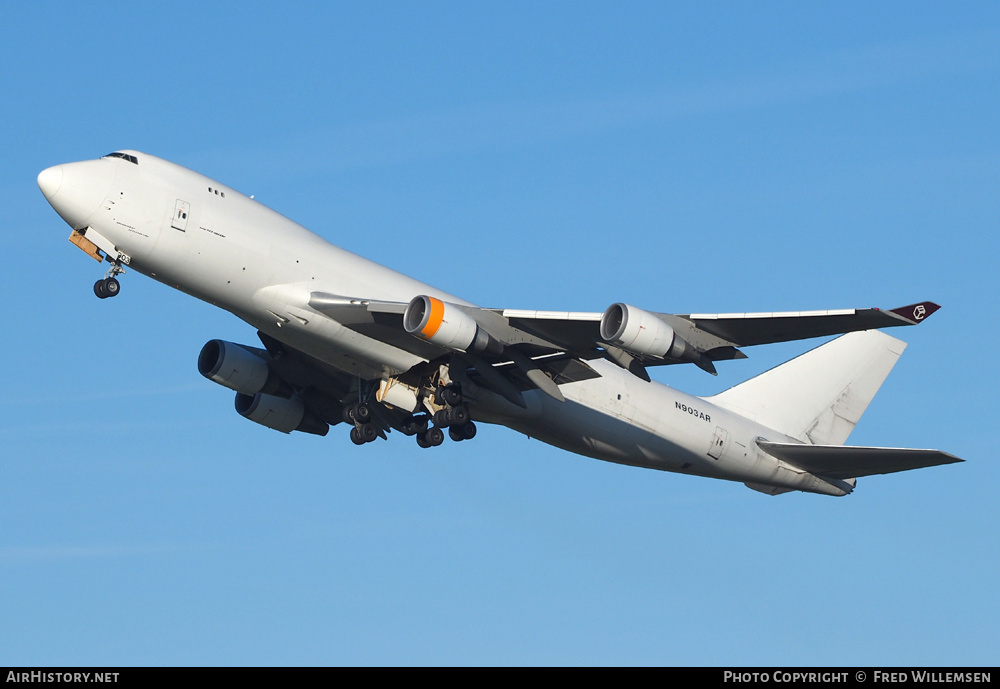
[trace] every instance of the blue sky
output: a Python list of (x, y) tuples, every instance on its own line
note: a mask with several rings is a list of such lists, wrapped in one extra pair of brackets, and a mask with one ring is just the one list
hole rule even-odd
[[(988, 436), (997, 421), (996, 318), (1000, 161), (1000, 10), (995, 3), (623, 3), (231, 3), (10, 3), (0, 35), (4, 146), (0, 196), (7, 213), (6, 319), (0, 436), (0, 665), (372, 664), (957, 665), (998, 662), (996, 447)], [(850, 439), (853, 444), (940, 448), (969, 460), (960, 465), (864, 479), (847, 499), (795, 494), (769, 498), (736, 484), (629, 468), (577, 457), (498, 427), (482, 427), (476, 440), (426, 452), (404, 437), (355, 449), (339, 426), (326, 438), (275, 433), (234, 414), (231, 393), (200, 378), (194, 362), (203, 342), (215, 338), (254, 343), (252, 327), (137, 274), (126, 274), (120, 298), (98, 302), (90, 288), (104, 270), (76, 249), (34, 183), (40, 169), (122, 148), (140, 149), (199, 170), (262, 201), (342, 246), (486, 306), (600, 311), (616, 300), (678, 313), (898, 306), (929, 298), (944, 306), (926, 325), (893, 333), (910, 345)], [(676, 366), (655, 372), (660, 381), (697, 394), (712, 394), (800, 353), (813, 342), (750, 349), (750, 359), (721, 366), (718, 378)]]

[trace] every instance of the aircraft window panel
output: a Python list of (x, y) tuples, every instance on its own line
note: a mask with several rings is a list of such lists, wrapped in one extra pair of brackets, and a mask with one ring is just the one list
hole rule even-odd
[(112, 152), (101, 157), (104, 158), (119, 158), (125, 160), (134, 164), (139, 165), (136, 157), (132, 155), (126, 154), (119, 152)]

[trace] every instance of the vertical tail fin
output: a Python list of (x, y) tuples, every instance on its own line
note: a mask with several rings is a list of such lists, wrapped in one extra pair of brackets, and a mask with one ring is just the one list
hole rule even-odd
[(713, 403), (806, 443), (832, 445), (840, 445), (844, 443), (905, 348), (906, 344), (879, 331), (871, 330), (844, 335), (764, 373), (708, 399)]

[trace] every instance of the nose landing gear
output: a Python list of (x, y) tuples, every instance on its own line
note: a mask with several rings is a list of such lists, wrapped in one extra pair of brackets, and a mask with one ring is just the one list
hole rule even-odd
[(109, 277), (97, 281), (94, 285), (94, 290), (95, 294), (98, 298), (103, 299), (116, 296), (120, 290), (120, 283), (115, 277)]
[(120, 291), (120, 284), (116, 277), (118, 275), (125, 272), (124, 269), (119, 261), (114, 261), (111, 267), (105, 277), (94, 284), (94, 293), (98, 298), (103, 299), (113, 297), (118, 295)]

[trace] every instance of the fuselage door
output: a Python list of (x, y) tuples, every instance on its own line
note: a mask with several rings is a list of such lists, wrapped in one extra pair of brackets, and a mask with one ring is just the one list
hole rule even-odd
[(175, 229), (182, 231), (186, 231), (187, 222), (190, 209), (190, 204), (183, 200), (177, 198), (176, 202), (171, 225)]
[(728, 442), (728, 433), (723, 427), (716, 427), (711, 446), (707, 454), (717, 460), (722, 456)]

